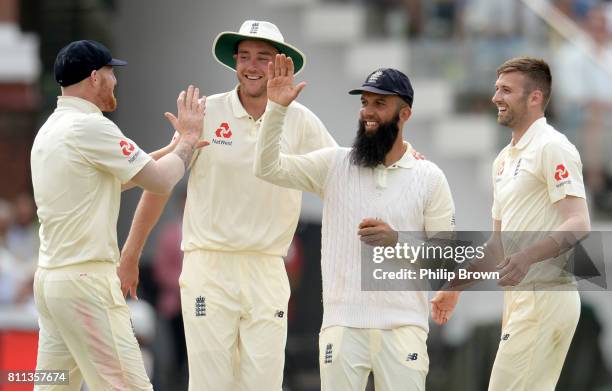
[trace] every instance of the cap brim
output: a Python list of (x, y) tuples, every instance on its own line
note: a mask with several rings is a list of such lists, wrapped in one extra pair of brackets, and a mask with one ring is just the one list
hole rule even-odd
[(117, 66), (124, 66), (128, 64), (127, 61), (117, 59), (113, 58), (112, 58), (110, 62), (106, 65)]
[(235, 71), (236, 63), (234, 58), (236, 46), (240, 41), (247, 40), (257, 40), (267, 42), (273, 46), (281, 53), (285, 54), (293, 60), (294, 66), (294, 74), (298, 74), (302, 70), (305, 63), (305, 55), (298, 49), (288, 44), (272, 40), (230, 32), (222, 32), (215, 39), (212, 49), (215, 59), (223, 65)]
[(350, 90), (348, 93), (352, 95), (358, 95), (363, 93), (364, 91), (369, 92), (385, 95), (398, 95), (396, 92), (384, 90), (375, 87), (369, 86), (363, 86), (363, 87), (356, 89)]

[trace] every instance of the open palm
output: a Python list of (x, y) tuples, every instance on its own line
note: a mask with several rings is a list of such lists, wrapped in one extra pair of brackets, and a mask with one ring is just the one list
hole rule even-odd
[(296, 85), (293, 84), (294, 80), (294, 65), (292, 59), (284, 54), (276, 54), (273, 64), (271, 61), (268, 65), (268, 72), (267, 93), (268, 99), (280, 105), (287, 106), (297, 97), (306, 84), (304, 81)]

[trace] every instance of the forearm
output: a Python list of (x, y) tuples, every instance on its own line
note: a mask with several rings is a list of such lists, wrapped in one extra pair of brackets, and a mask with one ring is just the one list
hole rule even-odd
[(287, 108), (273, 103), (269, 103), (270, 106), (262, 122), (262, 127), (256, 145), (256, 153), (254, 165), (254, 172), (256, 176), (266, 180), (273, 180), (279, 176), (281, 170), (280, 153), (280, 139), (282, 132), (282, 128), (287, 110)]
[[(331, 164), (332, 150), (328, 149), (322, 149), (302, 155), (285, 155), (280, 152), (280, 141), (287, 108), (274, 103), (270, 102), (263, 121), (258, 138), (256, 149), (256, 153), (253, 170), (257, 177), (279, 186), (317, 193), (321, 192)], [(287, 129), (292, 132), (298, 129)]]
[(574, 215), (565, 221), (553, 232), (549, 235), (523, 250), (532, 263), (536, 263), (548, 259), (556, 257), (564, 253), (570, 249), (587, 235), (590, 230), (590, 225), (587, 219), (579, 215)]
[(145, 191), (142, 196), (137, 206), (128, 237), (123, 247), (122, 253), (128, 253), (130, 256), (124, 258), (138, 261), (147, 239), (156, 223), (157, 223), (166, 204), (170, 195), (160, 195)]
[[(161, 148), (149, 154), (149, 155), (152, 159), (156, 161), (165, 156), (169, 153), (172, 152), (173, 146), (169, 145), (166, 146)], [(122, 185), (121, 190), (121, 191), (125, 191), (133, 188), (138, 186), (138, 184), (132, 181), (130, 181)]]
[(190, 136), (183, 136), (173, 151), (162, 157), (157, 161), (151, 161), (131, 180), (144, 189), (151, 192), (159, 194), (168, 194), (176, 184), (183, 176), (191, 160), (197, 141), (197, 137), (189, 135)]

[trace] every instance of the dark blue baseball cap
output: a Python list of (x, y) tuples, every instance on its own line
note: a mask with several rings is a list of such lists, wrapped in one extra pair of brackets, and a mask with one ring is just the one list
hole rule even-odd
[(386, 95), (398, 95), (412, 108), (414, 93), (410, 80), (405, 74), (398, 70), (390, 68), (380, 68), (368, 75), (368, 76), (360, 88), (349, 91), (349, 94), (354, 95), (362, 94), (364, 91), (369, 92)]
[(60, 50), (56, 58), (54, 66), (55, 79), (60, 85), (65, 87), (79, 82), (89, 76), (93, 70), (98, 70), (103, 67), (108, 65), (113, 66), (122, 66), (127, 65), (126, 61), (116, 59), (112, 58), (110, 52), (105, 46), (98, 42), (91, 40), (81, 40), (72, 42)]

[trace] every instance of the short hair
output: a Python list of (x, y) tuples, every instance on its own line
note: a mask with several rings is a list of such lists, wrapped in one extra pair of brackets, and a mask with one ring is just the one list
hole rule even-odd
[(540, 90), (543, 95), (543, 111), (547, 106), (551, 98), (552, 76), (549, 66), (544, 60), (530, 57), (518, 57), (505, 61), (497, 70), (497, 77), (505, 73), (518, 72), (526, 76), (528, 80), (525, 86), (525, 93), (528, 94), (535, 90)]

